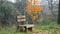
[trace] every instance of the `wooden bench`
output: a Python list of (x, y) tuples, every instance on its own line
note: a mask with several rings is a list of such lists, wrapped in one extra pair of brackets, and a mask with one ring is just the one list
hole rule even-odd
[(26, 23), (26, 19), (25, 16), (17, 16), (16, 19), (17, 19), (16, 22), (17, 20), (16, 27), (17, 25), (17, 30), (16, 31), (20, 30), (19, 29), (19, 27), (24, 27), (25, 28), (25, 32), (28, 32), (26, 31), (31, 30), (32, 32), (34, 25), (35, 24), (24, 24)]
[(23, 25), (19, 25), (20, 28), (21, 26), (25, 28), (25, 32), (27, 32), (29, 30), (33, 31), (34, 25), (32, 24), (27, 24)]

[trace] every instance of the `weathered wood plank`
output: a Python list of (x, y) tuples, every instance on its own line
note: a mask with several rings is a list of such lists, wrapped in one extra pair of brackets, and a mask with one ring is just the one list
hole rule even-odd
[(18, 19), (17, 22), (26, 21), (26, 19)]
[(25, 18), (25, 16), (17, 16), (17, 18)]
[(26, 28), (33, 27), (35, 26), (33, 25), (26, 24), (24, 25), (18, 25), (20, 26), (24, 26), (22, 27), (26, 26)]

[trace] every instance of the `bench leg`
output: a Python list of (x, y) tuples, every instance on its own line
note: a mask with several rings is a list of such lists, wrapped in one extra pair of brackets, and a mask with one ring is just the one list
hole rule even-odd
[(31, 31), (32, 31), (32, 27), (31, 27), (29, 28), (27, 29)]
[(17, 26), (16, 31), (17, 33), (19, 30), (19, 26)]
[(33, 31), (33, 27), (32, 26), (31, 31)]
[(25, 32), (28, 32), (28, 28), (25, 27)]
[(29, 27), (31, 28), (28, 28), (28, 30), (33, 31), (33, 27)]

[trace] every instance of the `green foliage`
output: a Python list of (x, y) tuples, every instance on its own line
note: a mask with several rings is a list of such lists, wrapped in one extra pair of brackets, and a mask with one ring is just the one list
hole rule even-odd
[[(3, 24), (7, 24), (8, 23), (8, 24), (13, 24), (13, 23), (16, 23), (16, 17), (17, 15), (25, 15), (26, 17), (27, 22), (32, 23), (34, 22), (35, 24), (41, 24), (42, 25), (43, 24), (43, 25), (47, 25), (47, 24), (54, 24), (57, 23), (57, 20), (56, 17), (54, 17), (50, 15), (50, 16), (46, 15), (44, 13), (40, 13), (37, 15), (38, 17), (37, 21), (32, 21), (31, 16), (26, 13), (25, 8), (26, 8), (27, 4), (26, 4), (26, 0), (17, 1), (16, 3), (12, 3), (6, 0), (6, 1), (2, 1), (2, 0), (0, 1), (0, 24), (2, 20), (4, 21), (4, 20), (7, 20), (7, 22), (6, 23), (5, 22)], [(43, 15), (44, 14), (44, 15)]]
[(25, 15), (25, 11), (26, 5), (26, 0), (22, 0), (20, 1), (16, 1), (18, 2), (14, 3), (14, 5), (17, 9), (19, 12), (20, 13), (22, 14), (20, 15)]
[(25, 0), (19, 1), (15, 3), (12, 3), (6, 0), (4, 1), (5, 0), (0, 0), (0, 21), (1, 19), (0, 23), (4, 24), (2, 25), (6, 24), (4, 25), (16, 23), (16, 16), (19, 15), (25, 15), (25, 10), (26, 4)]
[(18, 11), (17, 10), (13, 5), (13, 3), (5, 1), (0, 1), (0, 16), (1, 20), (0, 18), (1, 22), (0, 23), (8, 25), (6, 24), (10, 24), (16, 20), (14, 20), (15, 18), (13, 17), (17, 17), (15, 16), (19, 13), (17, 13)]

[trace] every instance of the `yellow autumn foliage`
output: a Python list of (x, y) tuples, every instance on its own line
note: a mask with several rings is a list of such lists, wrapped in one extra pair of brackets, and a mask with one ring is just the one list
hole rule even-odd
[[(38, 6), (36, 5), (36, 6), (32, 4), (37, 4), (38, 4), (38, 0), (34, 0), (36, 1), (33, 3), (31, 1), (27, 1), (27, 3), (26, 12), (31, 16), (33, 20), (35, 20), (39, 17), (35, 16), (35, 15), (39, 13), (39, 11), (40, 13), (43, 8), (42, 6)], [(33, 15), (34, 15), (34, 16), (33, 17)]]
[(38, 6), (34, 7), (28, 7), (26, 8), (26, 12), (29, 14), (37, 14), (42, 10), (42, 6)]
[(37, 20), (38, 17), (36, 16), (32, 16), (33, 21), (34, 20)]

